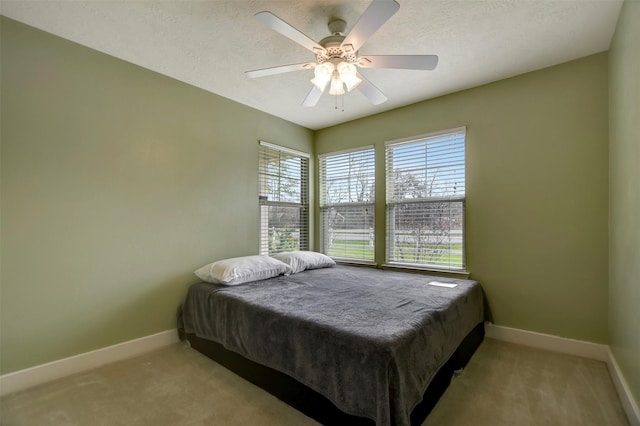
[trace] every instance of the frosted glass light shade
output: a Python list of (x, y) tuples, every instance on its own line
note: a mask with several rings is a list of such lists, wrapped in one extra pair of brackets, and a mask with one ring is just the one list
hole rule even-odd
[(340, 76), (340, 78), (346, 86), (348, 93), (355, 88), (360, 84), (362, 80), (357, 76), (357, 71), (355, 65), (345, 62), (340, 62), (337, 67), (337, 70)]
[(326, 87), (327, 83), (331, 80), (334, 70), (334, 66), (331, 62), (326, 62), (316, 66), (314, 70), (314, 77), (311, 81), (317, 88), (323, 91)]
[(336, 73), (331, 80), (331, 83), (329, 93), (331, 95), (341, 95), (345, 94), (344, 86), (342, 81), (337, 73)]
[(326, 62), (316, 65), (314, 72), (314, 77), (311, 81), (319, 90), (324, 91), (328, 83), (331, 82), (328, 94), (336, 96), (343, 95), (357, 87), (362, 81), (357, 75), (357, 70), (354, 64), (342, 61), (335, 65), (334, 62)]

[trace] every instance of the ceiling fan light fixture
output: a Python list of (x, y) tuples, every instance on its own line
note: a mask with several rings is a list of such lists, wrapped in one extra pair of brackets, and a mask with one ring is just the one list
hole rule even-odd
[(357, 75), (357, 70), (355, 65), (351, 63), (344, 62), (340, 62), (337, 67), (340, 78), (344, 83), (346, 87), (348, 92), (349, 92), (358, 86), (362, 81)]
[(314, 77), (310, 82), (323, 92), (329, 82), (332, 78), (334, 71), (334, 65), (329, 62), (325, 62), (316, 66), (314, 70)]
[(331, 83), (329, 91), (329, 94), (335, 96), (344, 95), (345, 93), (343, 82), (340, 77), (336, 70), (333, 77), (331, 80)]

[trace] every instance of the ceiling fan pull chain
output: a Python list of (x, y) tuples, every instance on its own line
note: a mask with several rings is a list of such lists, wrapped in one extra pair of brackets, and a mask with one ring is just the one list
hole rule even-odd
[(335, 110), (338, 110), (338, 98), (340, 98), (341, 102), (341, 111), (343, 112), (345, 111), (344, 106), (344, 94), (340, 95), (336, 95), (335, 98)]

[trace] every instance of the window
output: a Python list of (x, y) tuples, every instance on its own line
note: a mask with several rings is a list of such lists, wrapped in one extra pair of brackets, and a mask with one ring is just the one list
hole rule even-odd
[(324, 253), (334, 258), (346, 260), (370, 262), (374, 262), (374, 218), (375, 156), (373, 146), (354, 150), (322, 155), (319, 157), (321, 222), (322, 230), (322, 248)]
[(260, 254), (269, 255), (285, 251), (308, 250), (308, 171), (309, 155), (304, 153), (277, 146), (261, 141), (259, 148), (259, 195), (260, 217)]
[(410, 140), (389, 142), (385, 144), (386, 154), (387, 263), (400, 264), (440, 269), (465, 270), (464, 231), (465, 199), (465, 128), (463, 127)]

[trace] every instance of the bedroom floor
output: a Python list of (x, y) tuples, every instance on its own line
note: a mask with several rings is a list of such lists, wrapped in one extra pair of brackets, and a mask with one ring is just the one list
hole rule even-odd
[[(195, 351), (179, 343), (169, 347), (138, 357), (104, 366), (85, 373), (72, 376), (4, 397), (0, 401), (0, 422), (1, 426), (62, 425), (278, 425), (305, 426), (317, 423)], [(486, 338), (461, 376), (457, 377), (422, 426), (571, 425), (628, 425), (605, 363), (493, 340)]]

